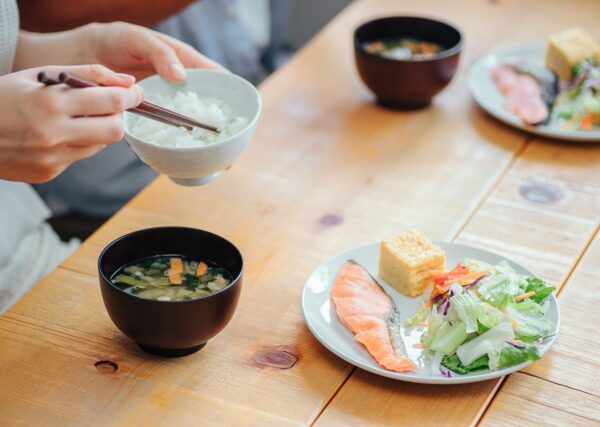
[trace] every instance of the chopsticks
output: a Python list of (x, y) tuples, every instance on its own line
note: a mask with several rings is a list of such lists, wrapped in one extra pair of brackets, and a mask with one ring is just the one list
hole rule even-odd
[[(197, 121), (190, 118), (147, 101), (144, 101), (136, 107), (129, 109), (128, 111), (165, 124), (178, 127), (183, 127), (191, 131), (193, 127), (197, 127), (217, 133), (220, 133), (217, 128)], [(55, 85), (63, 83), (73, 88), (83, 88), (99, 86), (91, 82), (65, 72), (60, 73), (58, 78), (54, 78), (43, 71), (37, 74), (38, 81), (45, 85)]]

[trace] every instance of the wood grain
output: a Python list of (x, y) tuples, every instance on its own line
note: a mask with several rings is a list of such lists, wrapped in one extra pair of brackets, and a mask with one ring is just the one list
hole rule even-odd
[(554, 425), (598, 425), (600, 421), (600, 351), (600, 332), (597, 327), (600, 322), (600, 314), (597, 308), (600, 302), (597, 290), (598, 284), (598, 267), (600, 263), (600, 236), (598, 233), (560, 295), (561, 323), (560, 332), (555, 344), (545, 357), (525, 370), (525, 374), (513, 375), (498, 394), (482, 420), (482, 425), (505, 425), (506, 419), (505, 410), (507, 406), (533, 405), (537, 410), (518, 411), (518, 416), (510, 422), (515, 425), (538, 424), (544, 419)]
[(486, 414), (480, 425), (487, 426), (594, 426), (600, 425), (600, 396), (585, 393), (521, 373), (515, 373), (508, 378), (501, 391), (495, 398), (491, 408)]
[(600, 235), (596, 234), (595, 238), (568, 282), (560, 296), (561, 324), (560, 333), (550, 352), (541, 360), (525, 370), (528, 374), (533, 375), (564, 386), (600, 397), (600, 332), (597, 327), (600, 323), (600, 313), (597, 309), (600, 305), (600, 297), (598, 293), (598, 266), (600, 266)]
[[(520, 262), (551, 282), (560, 284), (579, 257), (578, 253), (585, 248), (600, 219), (600, 176), (597, 171), (600, 160), (600, 151), (597, 146), (567, 145), (536, 139), (520, 157), (460, 234), (459, 241), (489, 248)], [(542, 204), (531, 201), (522, 196), (522, 187), (534, 182), (543, 191), (559, 191), (562, 199), (550, 204)]]
[[(164, 425), (180, 424), (233, 425), (280, 425), (295, 424), (303, 412), (319, 405), (323, 395), (314, 391), (339, 386), (336, 382), (347, 367), (337, 359), (328, 357), (325, 350), (316, 347), (323, 364), (308, 364), (303, 355), (314, 342), (306, 330), (290, 348), (300, 358), (293, 369), (277, 369), (258, 365), (252, 357), (255, 352), (282, 341), (280, 336), (255, 337), (254, 324), (244, 322), (244, 307), (240, 308), (229, 328), (210, 342), (202, 352), (185, 359), (157, 359), (141, 351), (114, 327), (103, 307), (96, 277), (61, 269), (57, 269), (0, 320), (0, 341), (12, 343), (2, 348), (2, 383), (12, 387), (0, 387), (0, 420), (7, 423), (16, 401), (26, 400), (28, 410), (11, 416), (11, 421), (28, 422), (48, 418), (48, 409), (57, 410), (64, 407), (58, 420), (51, 416), (46, 425), (77, 425), (79, 420), (86, 420), (95, 425), (145, 425), (149, 422)], [(116, 363), (119, 369), (112, 375), (98, 370), (94, 364), (104, 360)], [(48, 303), (48, 295), (58, 302), (62, 315), (48, 322), (56, 306)], [(291, 391), (278, 395), (273, 392), (284, 388)], [(75, 286), (80, 292), (73, 292)]]
[[(566, 278), (597, 226), (597, 148), (550, 144), (537, 141), (528, 146), (528, 136), (495, 122), (475, 107), (466, 90), (466, 69), (476, 56), (502, 44), (539, 39), (574, 22), (593, 30), (600, 4), (582, 0), (566, 14), (564, 3), (543, 1), (546, 19), (529, 20), (542, 6), (541, 0), (526, 2), (500, 1), (410, 2), (367, 0), (354, 2), (287, 65), (261, 86), (265, 109), (255, 140), (233, 168), (208, 187), (181, 188), (161, 176), (80, 247), (79, 251), (0, 319), (0, 425), (33, 425), (43, 420), (45, 425), (305, 425), (317, 419), (320, 425), (409, 424), (467, 425), (479, 419), (498, 386), (497, 381), (447, 388), (419, 386), (385, 380), (357, 370), (351, 377), (352, 368), (318, 344), (305, 326), (299, 309), (300, 291), (308, 274), (324, 260), (343, 249), (392, 235), (404, 228), (417, 227), (435, 239), (459, 239), (506, 253), (559, 284)], [(228, 327), (197, 355), (177, 360), (156, 359), (141, 352), (111, 324), (102, 305), (95, 277), (97, 257), (102, 248), (116, 237), (136, 229), (159, 225), (185, 225), (207, 229), (231, 239), (242, 251), (246, 264), (244, 289), (237, 312)], [(376, 106), (355, 73), (350, 42), (353, 27), (372, 16), (392, 13), (437, 15), (459, 24), (468, 40), (456, 78), (429, 109), (412, 112), (392, 112)], [(539, 175), (558, 183), (565, 196), (556, 204), (540, 206), (520, 197), (520, 184)], [(288, 370), (265, 366), (263, 353), (288, 350), (298, 359)], [(120, 366), (114, 374), (96, 368), (95, 363), (105, 360)]]

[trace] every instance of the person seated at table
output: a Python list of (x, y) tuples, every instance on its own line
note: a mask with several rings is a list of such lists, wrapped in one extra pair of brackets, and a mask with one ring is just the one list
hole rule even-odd
[[(121, 115), (123, 111), (139, 104), (145, 95), (135, 83), (136, 78), (157, 72), (169, 80), (185, 80), (185, 67), (202, 67), (219, 68), (219, 66), (184, 43), (142, 27), (124, 23), (94, 24), (63, 32), (50, 34), (19, 32), (16, 0), (0, 0), (0, 132), (0, 192), (4, 206), (0, 210), (0, 312), (4, 311), (71, 252), (77, 244), (61, 242), (45, 222), (49, 214), (48, 209), (27, 183), (41, 183), (54, 178), (72, 163), (96, 154), (109, 145), (122, 139), (123, 133)], [(42, 70), (52, 73), (66, 71), (105, 86), (82, 89), (74, 89), (59, 85), (46, 87), (36, 81), (36, 75)]]
[[(116, 19), (143, 25), (152, 26), (159, 31), (186, 42), (232, 71), (257, 84), (283, 60), (283, 37), (287, 20), (291, 11), (292, 0), (203, 0), (199, 1), (183, 0), (170, 1), (144, 0), (80, 0), (64, 8), (60, 0), (20, 0), (22, 22), (25, 27), (41, 31), (64, 29), (94, 21), (111, 21)], [(126, 143), (122, 142), (111, 146), (97, 155), (76, 164), (69, 168), (59, 177), (46, 184), (35, 186), (38, 192), (52, 209), (54, 217), (50, 222), (64, 238), (74, 236), (85, 238), (108, 217), (121, 207), (157, 175), (135, 156)], [(186, 6), (180, 13), (173, 14)]]

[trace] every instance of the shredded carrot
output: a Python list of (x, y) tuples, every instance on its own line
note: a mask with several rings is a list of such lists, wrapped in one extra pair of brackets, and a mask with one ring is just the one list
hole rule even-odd
[(200, 262), (197, 269), (196, 274), (198, 277), (203, 275), (207, 272), (208, 268), (208, 266), (206, 263), (202, 262)]
[(425, 348), (425, 344), (421, 342), (413, 344), (413, 347), (418, 349), (422, 349)]
[(529, 298), (535, 295), (537, 293), (534, 291), (531, 291), (515, 296), (514, 299), (515, 302), (518, 302), (527, 298)]
[(519, 324), (519, 322), (515, 319), (512, 320), (512, 325), (513, 329), (518, 328)]
[(593, 122), (593, 118), (591, 114), (590, 114), (583, 116), (580, 123), (581, 129), (588, 130), (590, 130), (592, 127)]
[(468, 273), (469, 273), (469, 268), (458, 263), (453, 269), (447, 272), (443, 273), (434, 274), (432, 278), (433, 283), (439, 285), (443, 285), (449, 281)]
[(432, 278), (432, 281), (434, 285), (429, 300), (429, 306), (432, 306), (432, 301), (442, 295), (446, 294), (454, 283), (464, 286), (471, 284), (476, 280), (489, 273), (490, 268), (477, 271), (470, 271), (470, 268), (459, 263), (451, 270), (444, 273), (435, 273)]
[(170, 284), (178, 285), (182, 284), (183, 263), (181, 258), (170, 258), (170, 267), (168, 275)]
[(421, 322), (420, 321), (419, 325), (426, 328), (427, 326), (428, 328), (428, 323), (425, 321)]
[(457, 278), (456, 283), (458, 283), (463, 286), (471, 284), (472, 282), (485, 275), (491, 270), (489, 269), (485, 269), (479, 271), (468, 273), (464, 275), (459, 278)]
[(443, 294), (448, 291), (449, 287), (449, 286), (444, 285), (440, 286), (441, 285), (436, 285), (435, 288), (438, 292), (436, 293), (441, 294)]
[(447, 279), (447, 275), (446, 273), (442, 273), (440, 274), (434, 275), (432, 278), (432, 282), (435, 284), (439, 285), (443, 285), (446, 281)]

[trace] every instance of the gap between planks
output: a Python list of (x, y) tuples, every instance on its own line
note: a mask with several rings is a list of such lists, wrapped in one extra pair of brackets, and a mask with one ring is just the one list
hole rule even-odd
[(576, 259), (572, 264), (570, 269), (558, 290), (556, 293), (558, 297), (562, 293), (564, 289), (568, 284), (572, 275), (578, 266), (591, 245), (598, 235), (600, 231), (600, 222), (598, 222), (595, 229), (591, 234), (591, 236), (586, 243), (578, 255)]
[(354, 373), (358, 368), (355, 365), (351, 365), (351, 369), (347, 376), (343, 380), (321, 407), (315, 416), (308, 424), (310, 426), (314, 425), (318, 420), (326, 409), (328, 408), (330, 404), (339, 393)]
[(516, 149), (514, 155), (503, 170), (498, 175), (496, 179), (475, 205), (471, 212), (467, 214), (465, 218), (459, 226), (457, 230), (452, 237), (450, 241), (455, 241), (465, 228), (470, 222), (496, 188), (499, 183), (506, 177), (517, 161), (523, 154), (530, 145), (534, 138), (533, 135), (528, 135), (521, 145), (521, 146)]

